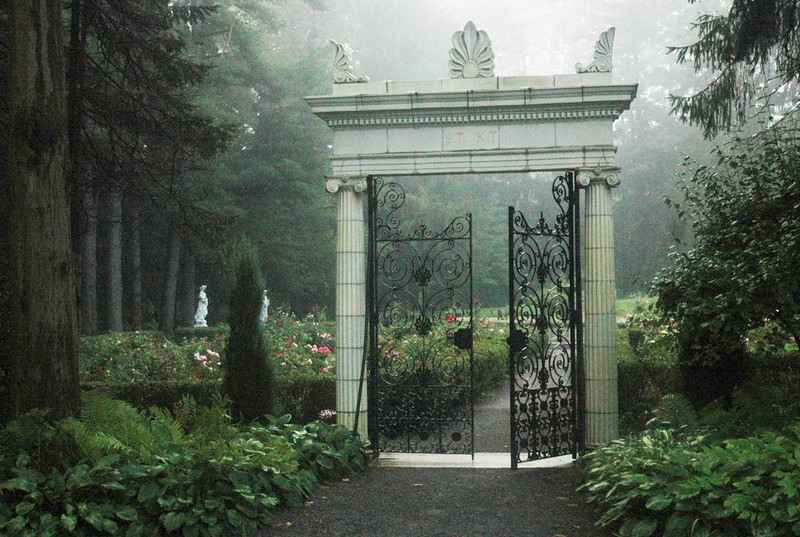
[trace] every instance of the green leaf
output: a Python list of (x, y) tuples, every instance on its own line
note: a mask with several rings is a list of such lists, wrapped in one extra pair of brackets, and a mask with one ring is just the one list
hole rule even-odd
[(61, 515), (61, 522), (64, 528), (71, 532), (74, 530), (77, 524), (77, 517), (74, 515), (67, 515), (63, 514), (65, 515)]
[(658, 521), (654, 520), (640, 520), (634, 524), (632, 528), (630, 533), (631, 537), (650, 537), (657, 530), (658, 526)]
[(655, 511), (660, 511), (665, 509), (672, 504), (672, 499), (668, 497), (664, 496), (652, 496), (646, 503), (646, 507)]
[(173, 512), (168, 513), (162, 517), (161, 521), (164, 528), (169, 531), (174, 531), (180, 528), (184, 523), (185, 517), (184, 513), (180, 512)]
[(82, 516), (88, 523), (92, 525), (95, 529), (102, 530), (105, 519), (98, 511), (92, 510)]
[(67, 478), (67, 490), (75, 490), (92, 484), (92, 480), (88, 472), (88, 466), (81, 464), (74, 467)]
[(19, 490), (25, 492), (32, 492), (36, 490), (37, 486), (35, 482), (31, 480), (24, 478), (20, 477), (16, 477), (8, 480), (0, 484), (0, 490)]
[(6, 524), (5, 529), (10, 531), (7, 535), (24, 535), (22, 532), (27, 525), (28, 521), (25, 517), (17, 516), (12, 519)]
[(66, 482), (62, 474), (58, 470), (54, 468), (51, 472), (48, 481), (48, 486), (53, 489), (54, 492), (59, 493), (63, 492), (66, 486)]
[(36, 507), (34, 503), (28, 502), (21, 502), (16, 505), (15, 511), (17, 515), (22, 516), (30, 512)]
[(126, 505), (122, 505), (117, 507), (115, 512), (117, 517), (122, 520), (129, 521), (134, 521), (138, 519), (138, 511), (131, 506)]
[(201, 528), (199, 524), (192, 524), (194, 525), (185, 526), (183, 532), (183, 537), (199, 537)]
[(226, 511), (226, 515), (230, 524), (235, 528), (242, 528), (244, 524), (239, 512), (233, 509), (229, 509)]
[(125, 534), (125, 537), (145, 537), (144, 529), (144, 525), (140, 523), (134, 523), (129, 526)]
[(113, 535), (116, 535), (118, 531), (118, 526), (116, 522), (107, 518), (102, 521), (102, 529), (107, 532)]
[(164, 494), (165, 490), (162, 486), (156, 482), (150, 481), (145, 483), (140, 487), (138, 495), (138, 501), (141, 502), (147, 502), (145, 501), (156, 499), (160, 497)]

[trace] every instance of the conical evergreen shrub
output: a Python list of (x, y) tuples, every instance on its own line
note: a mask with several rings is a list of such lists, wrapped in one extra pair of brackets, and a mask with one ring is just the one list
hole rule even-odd
[(237, 275), (236, 283), (231, 294), (229, 306), (229, 316), (230, 332), (226, 354), (223, 391), (232, 401), (232, 416), (236, 421), (247, 422), (256, 420), (271, 411), (273, 399), (273, 372), (258, 319), (261, 307), (263, 287), (256, 266), (253, 254), (245, 254), (241, 259)]

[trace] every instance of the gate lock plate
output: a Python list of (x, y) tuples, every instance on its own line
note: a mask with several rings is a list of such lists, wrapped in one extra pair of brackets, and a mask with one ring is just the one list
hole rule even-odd
[(472, 329), (459, 329), (454, 333), (453, 338), (453, 344), (459, 349), (466, 350), (470, 350), (472, 347), (473, 332)]
[(520, 330), (514, 329), (511, 335), (507, 340), (509, 346), (512, 353), (518, 353), (527, 346), (528, 340), (527, 336), (524, 332)]

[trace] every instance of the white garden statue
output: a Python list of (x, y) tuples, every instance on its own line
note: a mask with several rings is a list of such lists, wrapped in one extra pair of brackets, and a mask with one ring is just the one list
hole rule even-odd
[(263, 290), (263, 296), (261, 309), (259, 317), (259, 321), (262, 325), (268, 323), (268, 308), (270, 304), (267, 294), (267, 290)]
[(207, 285), (201, 285), (199, 291), (198, 304), (195, 316), (195, 327), (207, 327), (207, 323), (206, 319), (208, 312), (208, 300), (205, 290), (206, 292)]

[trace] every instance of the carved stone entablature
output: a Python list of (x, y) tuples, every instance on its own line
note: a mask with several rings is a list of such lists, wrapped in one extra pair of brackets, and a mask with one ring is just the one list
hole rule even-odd
[(602, 72), (612, 72), (612, 51), (615, 32), (615, 28), (611, 27), (606, 31), (602, 33), (595, 45), (594, 60), (588, 66), (583, 67), (581, 63), (576, 63), (576, 73)]
[(504, 91), (421, 93), (377, 95), (358, 95), (311, 97), (307, 98), (315, 114), (323, 119), (331, 128), (357, 128), (365, 126), (425, 126), (485, 123), (523, 123), (530, 122), (615, 120), (628, 108), (636, 90), (636, 85), (598, 86), (517, 89)]
[(368, 82), (369, 78), (364, 73), (357, 77), (354, 73), (352, 54), (352, 50), (348, 45), (331, 40), (329, 40), (335, 50), (334, 59), (332, 64), (334, 80), (334, 83), (359, 83)]
[(357, 193), (361, 193), (367, 189), (367, 182), (365, 178), (361, 177), (355, 177), (351, 178), (331, 178), (326, 181), (326, 191), (332, 194), (336, 193), (340, 190), (352, 190)]
[(591, 184), (605, 184), (610, 187), (615, 187), (619, 185), (620, 181), (620, 168), (614, 167), (605, 167), (607, 168), (583, 169), (578, 170), (577, 179), (579, 186), (583, 187), (587, 187)]
[(572, 120), (606, 118), (617, 119), (625, 109), (621, 108), (615, 108), (573, 111), (535, 111), (520, 113), (496, 112), (444, 115), (436, 114), (424, 115), (419, 113), (411, 114), (395, 113), (363, 115), (357, 118), (336, 118), (326, 119), (328, 126), (333, 127), (376, 126), (387, 125), (414, 125), (449, 124), (508, 123), (538, 121)]
[(455, 32), (452, 38), (453, 47), (450, 51), (449, 70), (450, 78), (489, 78), (494, 77), (494, 55), (488, 33), (477, 29), (472, 21), (466, 24), (464, 30)]

